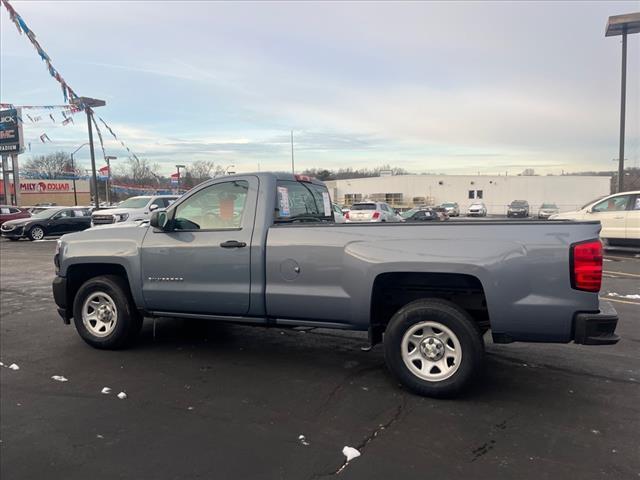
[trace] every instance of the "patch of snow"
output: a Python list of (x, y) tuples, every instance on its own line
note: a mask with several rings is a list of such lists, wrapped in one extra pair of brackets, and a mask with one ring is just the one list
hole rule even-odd
[(633, 299), (640, 299), (640, 294), (632, 294), (622, 295), (614, 292), (610, 292), (609, 294), (608, 292), (608, 296), (620, 298)]
[(127, 398), (127, 394), (125, 392), (121, 392), (116, 396), (120, 399), (125, 399)]
[(360, 456), (361, 454), (358, 450), (354, 448), (349, 446), (345, 446), (342, 451), (343, 455), (345, 455), (347, 463), (356, 458)]
[(17, 364), (13, 363), (8, 367), (8, 368), (12, 370), (19, 370), (20, 368)]
[(105, 438), (103, 436), (103, 435), (98, 434), (97, 433), (96, 438), (101, 439)]
[(299, 435), (298, 439), (301, 443), (302, 445), (307, 446), (309, 445), (309, 442), (307, 441), (305, 436), (301, 434), (302, 435)]
[(188, 408), (187, 409), (191, 411), (195, 408), (192, 406), (188, 406)]
[(109, 387), (103, 387), (101, 391), (101, 394), (110, 394), (111, 392), (111, 388)]
[(57, 375), (53, 375), (51, 378), (56, 381), (62, 382), (66, 382), (69, 380), (63, 376)]
[(0, 366), (4, 366), (4, 363), (0, 361)]
[(592, 429), (591, 432), (592, 433), (596, 435), (599, 435), (600, 433), (600, 431), (595, 429)]

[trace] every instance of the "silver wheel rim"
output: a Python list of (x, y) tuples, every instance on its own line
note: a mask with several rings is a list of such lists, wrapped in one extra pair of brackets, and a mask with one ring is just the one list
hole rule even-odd
[(35, 227), (32, 231), (32, 238), (36, 239), (34, 240), (39, 240), (43, 238), (44, 237), (44, 233), (43, 229), (39, 227)]
[(118, 315), (117, 309), (114, 301), (109, 295), (101, 291), (92, 292), (85, 300), (82, 309), (82, 320), (85, 327), (91, 334), (97, 337), (104, 337), (109, 335), (116, 326)]
[(411, 373), (423, 380), (434, 382), (445, 380), (455, 374), (461, 364), (462, 356), (462, 347), (456, 335), (447, 327), (437, 322), (431, 321), (424, 321), (414, 325), (404, 334), (401, 345), (403, 361)]

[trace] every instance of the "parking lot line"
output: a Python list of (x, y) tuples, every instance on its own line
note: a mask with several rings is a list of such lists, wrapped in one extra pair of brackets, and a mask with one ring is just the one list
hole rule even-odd
[(636, 305), (640, 305), (640, 302), (636, 302), (624, 300), (615, 299), (610, 297), (600, 297), (600, 299), (613, 302), (628, 304)]
[(618, 275), (627, 276), (636, 277), (640, 278), (640, 274), (635, 274), (623, 272), (619, 272), (609, 271), (604, 270), (603, 273), (608, 274)]

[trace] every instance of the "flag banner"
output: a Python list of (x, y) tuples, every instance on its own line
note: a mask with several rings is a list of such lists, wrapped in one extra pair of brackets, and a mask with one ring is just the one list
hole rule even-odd
[(55, 123), (55, 118), (54, 120), (53, 114), (49, 114), (49, 116), (54, 123)]
[(44, 134), (40, 135), (40, 139), (42, 143), (46, 143), (46, 141), (52, 142), (51, 141), (51, 140), (46, 133), (42, 133)]
[(66, 125), (70, 123), (73, 123), (73, 117), (66, 117), (61, 123), (63, 124), (61, 125)]

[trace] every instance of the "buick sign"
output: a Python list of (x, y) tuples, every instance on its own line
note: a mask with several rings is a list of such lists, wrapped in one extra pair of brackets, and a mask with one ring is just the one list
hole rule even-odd
[(0, 110), (0, 154), (17, 154), (22, 153), (24, 149), (22, 128), (21, 113), (19, 109)]

